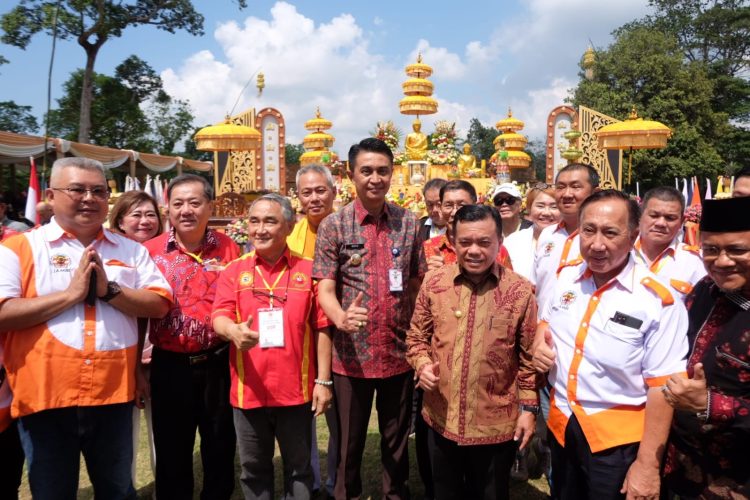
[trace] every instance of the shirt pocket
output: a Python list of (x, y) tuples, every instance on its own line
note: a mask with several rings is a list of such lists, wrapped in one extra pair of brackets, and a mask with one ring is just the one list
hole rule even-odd
[(640, 363), (640, 358), (642, 357), (643, 335), (638, 329), (633, 328), (607, 320), (603, 328), (589, 327), (595, 329), (595, 333), (602, 333), (597, 344), (596, 352), (591, 354), (591, 362), (616, 372), (625, 371)]
[(136, 268), (120, 261), (110, 260), (104, 263), (104, 267), (108, 281), (113, 281), (122, 286), (130, 288), (137, 288), (138, 282), (138, 273)]

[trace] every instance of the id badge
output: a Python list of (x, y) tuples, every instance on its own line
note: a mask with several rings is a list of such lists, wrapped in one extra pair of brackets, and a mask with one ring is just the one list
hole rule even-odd
[(258, 309), (258, 322), (259, 342), (260, 348), (284, 347), (284, 332), (283, 309), (279, 308), (265, 308), (263, 309)]
[(390, 291), (393, 292), (399, 291), (403, 291), (403, 283), (402, 274), (401, 270), (397, 269), (389, 269), (389, 279)]

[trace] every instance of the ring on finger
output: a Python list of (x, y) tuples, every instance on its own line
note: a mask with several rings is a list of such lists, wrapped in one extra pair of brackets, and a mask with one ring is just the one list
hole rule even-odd
[(360, 328), (364, 327), (365, 323), (363, 320), (359, 320), (357, 326)]

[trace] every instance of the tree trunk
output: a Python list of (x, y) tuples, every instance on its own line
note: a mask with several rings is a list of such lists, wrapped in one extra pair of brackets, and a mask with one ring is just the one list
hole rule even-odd
[(85, 44), (84, 48), (86, 52), (86, 64), (83, 77), (80, 108), (78, 141), (86, 144), (90, 143), (91, 124), (91, 108), (93, 100), (93, 87), (94, 67), (100, 44)]

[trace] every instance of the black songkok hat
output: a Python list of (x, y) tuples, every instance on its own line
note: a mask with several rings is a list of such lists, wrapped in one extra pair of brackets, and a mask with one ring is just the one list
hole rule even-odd
[(709, 200), (703, 201), (700, 225), (700, 231), (713, 232), (735, 232), (750, 231), (750, 197), (737, 197), (736, 198)]

